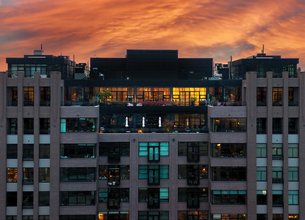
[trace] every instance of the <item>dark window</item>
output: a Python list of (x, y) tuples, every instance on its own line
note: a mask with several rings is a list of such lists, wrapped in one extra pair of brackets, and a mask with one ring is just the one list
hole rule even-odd
[(60, 192), (60, 205), (63, 206), (90, 206), (95, 205), (95, 192), (93, 191), (64, 191)]
[(215, 181), (246, 181), (247, 179), (247, 169), (244, 167), (213, 167), (212, 170), (212, 180)]
[(23, 98), (24, 100), (23, 99), (24, 106), (33, 106), (34, 104), (34, 87), (24, 87), (23, 90)]
[(60, 155), (61, 159), (74, 158), (96, 158), (96, 145), (94, 144), (64, 144), (62, 145), (61, 146), (61, 150)]
[(298, 128), (299, 126), (298, 127), (299, 121), (298, 123), (298, 118), (289, 118), (288, 121), (288, 134), (298, 134), (299, 130)]
[(7, 87), (7, 106), (17, 106), (18, 102), (18, 96), (17, 87)]
[(60, 168), (60, 176), (61, 182), (92, 182), (96, 180), (96, 169), (94, 168)]
[(247, 199), (246, 191), (244, 190), (213, 190), (211, 194), (211, 200), (212, 204), (246, 204), (246, 197)]
[(40, 87), (40, 106), (50, 106), (50, 87)]
[[(208, 143), (204, 142), (179, 142), (178, 145), (178, 156), (188, 156), (190, 160), (192, 156), (197, 157), (196, 156), (195, 153), (200, 154), (198, 155), (201, 156), (208, 156)], [(193, 151), (194, 153), (193, 155), (192, 155)], [(197, 150), (198, 147), (198, 152)]]
[(62, 118), (60, 122), (61, 122), (60, 128), (60, 132), (63, 133), (83, 132), (96, 132), (96, 118)]
[(23, 192), (22, 203), (22, 207), (25, 208), (23, 209), (28, 208), (32, 209), (33, 207), (33, 192)]
[(138, 214), (138, 220), (169, 220), (169, 212), (167, 211), (139, 211)]
[(246, 118), (213, 118), (212, 120), (211, 129), (212, 127), (212, 132), (245, 132), (246, 130)]
[(17, 118), (8, 118), (7, 121), (7, 134), (17, 134), (18, 130), (16, 129), (18, 129), (17, 124)]
[[(60, 215), (60, 220), (96, 220), (96, 215)], [(129, 219), (117, 218), (116, 219), (114, 218), (112, 219), (117, 220), (115, 219), (120, 220), (127, 220)], [(105, 216), (104, 214), (103, 216)], [(110, 220), (110, 218), (108, 219)]]
[(273, 206), (276, 207), (281, 207), (283, 204), (283, 191), (281, 190), (272, 190), (272, 198)]
[(38, 220), (50, 220), (50, 219), (49, 215), (39, 215)]
[[(117, 195), (118, 196), (114, 195), (115, 196), (119, 199), (120, 202), (129, 202), (129, 188), (100, 188), (99, 190), (98, 201), (101, 203), (106, 203), (108, 202), (109, 192), (113, 189), (114, 189), (119, 192)], [(110, 196), (112, 197), (112, 193)]]
[(6, 206), (17, 206), (17, 192), (6, 192)]
[(282, 144), (274, 144), (273, 142), (272, 147), (272, 159), (275, 160), (281, 160), (283, 157), (283, 148)]
[(257, 205), (266, 205), (267, 203), (267, 191), (265, 190), (260, 190), (258, 191), (257, 192)]
[(266, 106), (267, 104), (267, 88), (265, 87), (257, 87), (257, 106)]
[(209, 218), (209, 216), (208, 211), (191, 210), (186, 210), (188, 211), (184, 210), (186, 211), (178, 211), (178, 220), (208, 220)]
[(299, 90), (297, 87), (289, 87), (288, 90), (288, 105), (291, 106), (298, 106), (298, 102)]
[(39, 147), (39, 158), (42, 159), (46, 159), (50, 158), (50, 145), (48, 144), (40, 144)]
[(268, 219), (268, 215), (266, 214), (257, 214), (257, 220), (267, 220)]
[(272, 131), (273, 134), (282, 134), (283, 130), (283, 122), (282, 118), (273, 118)]
[(13, 215), (6, 215), (6, 220), (17, 220), (17, 216)]
[(23, 215), (22, 218), (22, 220), (33, 220), (33, 216), (31, 215)]
[(189, 204), (194, 203), (194, 202), (199, 204), (199, 202), (207, 202), (208, 200), (208, 189), (206, 188), (178, 188), (178, 202), (188, 202)]
[(211, 153), (213, 157), (229, 157), (238, 158), (242, 158), (246, 156), (246, 144), (234, 143), (219, 143), (215, 144), (211, 144)]
[(272, 167), (272, 183), (282, 183), (283, 181), (283, 168), (281, 167)]
[(139, 165), (138, 173), (139, 179), (147, 179), (149, 185), (157, 185), (160, 183), (160, 179), (168, 179), (169, 177), (169, 166), (167, 165)]
[(265, 118), (257, 118), (257, 134), (266, 134), (267, 130), (267, 119)]
[(17, 148), (17, 144), (7, 144), (7, 159), (17, 159), (17, 151), (18, 153)]
[(41, 118), (39, 119), (40, 125), (40, 134), (50, 134), (50, 118)]
[(32, 118), (24, 118), (23, 122), (24, 134), (34, 134), (34, 119)]
[(40, 191), (39, 194), (39, 206), (49, 206), (50, 202), (50, 192), (46, 191)]
[(39, 182), (50, 182), (50, 168), (39, 168)]
[(23, 168), (23, 184), (33, 184), (34, 178), (34, 173), (33, 168)]
[(281, 87), (276, 87), (272, 88), (272, 102), (273, 106), (282, 106), (283, 104), (283, 88)]
[(23, 160), (33, 160), (34, 152), (34, 145), (32, 144), (24, 144), (23, 147)]

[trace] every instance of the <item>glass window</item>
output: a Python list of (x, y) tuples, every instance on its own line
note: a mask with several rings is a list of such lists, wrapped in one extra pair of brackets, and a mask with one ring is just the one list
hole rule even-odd
[(298, 134), (299, 131), (298, 126), (299, 128), (298, 123), (299, 125), (298, 121), (298, 118), (289, 118), (288, 121), (288, 134)]
[(279, 207), (283, 205), (283, 191), (281, 190), (272, 190), (272, 198), (273, 206), (275, 207)]
[(23, 192), (22, 203), (22, 207), (25, 209), (32, 209), (33, 207), (33, 192)]
[(17, 148), (17, 144), (7, 144), (7, 159), (17, 159), (17, 151), (18, 153)]
[(267, 191), (265, 190), (258, 190), (257, 193), (257, 204), (260, 205), (266, 205), (267, 203)]
[(267, 181), (267, 168), (262, 166), (258, 166), (256, 169), (256, 180), (259, 181)]
[(34, 134), (34, 119), (32, 118), (24, 118), (23, 123), (24, 134)]
[(49, 205), (50, 201), (50, 192), (46, 191), (40, 191), (39, 194), (39, 206), (49, 206), (50, 204)]
[(40, 125), (40, 131), (39, 129), (40, 134), (50, 134), (50, 118), (41, 118), (39, 119)]
[(79, 167), (77, 168), (60, 168), (60, 178), (61, 182), (92, 182), (96, 180), (96, 169), (92, 167), (93, 168), (86, 168), (88, 167), (82, 168), (84, 167)]
[(50, 87), (40, 87), (40, 106), (50, 106)]
[(272, 90), (272, 100), (273, 106), (282, 106), (283, 104), (283, 88), (281, 87), (273, 87)]
[(267, 122), (266, 118), (257, 118), (257, 134), (266, 134), (267, 130)]
[(226, 157), (241, 158), (246, 156), (246, 144), (234, 143), (219, 143), (215, 144), (210, 144), (211, 148), (211, 153), (213, 157)]
[(257, 106), (266, 106), (267, 104), (267, 88), (265, 87), (257, 87)]
[(167, 188), (160, 188), (160, 192), (159, 190), (160, 194), (160, 200), (161, 204), (163, 202), (169, 202), (169, 189)]
[(288, 144), (288, 157), (291, 158), (298, 158), (299, 154), (298, 144)]
[(60, 132), (62, 133), (83, 132), (96, 132), (96, 118), (64, 118), (66, 119), (61, 119)]
[(34, 87), (24, 87), (23, 90), (23, 100), (24, 98), (23, 102), (24, 106), (33, 106), (34, 104)]
[(282, 134), (283, 130), (283, 119), (281, 118), (273, 118), (272, 131), (273, 134)]
[(267, 149), (266, 144), (256, 144), (256, 157), (259, 158), (266, 158), (267, 156)]
[(39, 168), (39, 182), (50, 182), (50, 168)]
[(6, 220), (17, 220), (17, 216), (13, 215), (6, 215)]
[(282, 144), (274, 144), (273, 142), (272, 147), (272, 159), (275, 160), (281, 160), (283, 157), (283, 148)]
[(281, 167), (272, 167), (272, 183), (282, 183), (283, 181), (283, 168)]
[(200, 156), (208, 156), (208, 143), (204, 142), (179, 142), (178, 145), (178, 156), (188, 156), (188, 155), (190, 152), (189, 148), (194, 149), (198, 148), (197, 153)]
[(246, 119), (244, 118), (213, 118), (212, 121), (212, 132), (245, 132), (246, 130)]
[(293, 182), (295, 182), (299, 181), (299, 168), (297, 167), (288, 167), (288, 181)]
[(17, 87), (7, 87), (7, 106), (17, 106), (18, 102), (18, 94)]
[(291, 106), (298, 106), (298, 102), (299, 90), (297, 87), (289, 87), (288, 90), (288, 105)]
[(33, 184), (34, 178), (34, 172), (33, 168), (23, 168), (23, 183), (24, 185), (29, 184)]
[(14, 206), (17, 206), (17, 192), (6, 192), (6, 206), (10, 207), (12, 206), (16, 207)]
[(61, 159), (76, 158), (96, 158), (96, 144), (62, 144), (61, 146), (61, 150), (60, 155)]
[(23, 160), (27, 160), (29, 161), (33, 160), (34, 149), (34, 145), (32, 144), (24, 144), (23, 147)]
[(38, 220), (50, 220), (50, 219), (49, 215), (39, 215)]
[(91, 206), (95, 205), (95, 191), (61, 191), (60, 194), (60, 206)]
[(17, 123), (17, 118), (8, 118), (7, 121), (7, 132), (8, 136), (10, 134), (17, 134), (18, 130)]
[(50, 157), (50, 145), (48, 144), (40, 144), (39, 147), (39, 158), (42, 159), (49, 159)]
[(10, 183), (16, 183), (18, 178), (18, 172), (17, 168), (7, 168), (7, 182)]

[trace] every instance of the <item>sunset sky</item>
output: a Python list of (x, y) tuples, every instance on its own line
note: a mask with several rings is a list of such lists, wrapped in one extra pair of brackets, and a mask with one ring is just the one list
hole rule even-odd
[(39, 48), (42, 42), (46, 54), (76, 56), (76, 62), (88, 62), (91, 57), (124, 57), (127, 49), (178, 49), (180, 57), (213, 57), (215, 61), (226, 62), (232, 54), (234, 59), (250, 56), (260, 51), (263, 43), (268, 54), (278, 54), (284, 57), (295, 57), (300, 58), (301, 67), (305, 68), (305, 0), (217, 0), (96, 0), (0, 0), (0, 70), (6, 70), (5, 57), (17, 57), (32, 53), (33, 49)]

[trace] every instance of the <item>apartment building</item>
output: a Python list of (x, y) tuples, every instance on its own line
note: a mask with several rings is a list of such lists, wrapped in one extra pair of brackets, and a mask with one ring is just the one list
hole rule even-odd
[[(279, 56), (268, 56), (263, 54), (232, 62), (228, 79), (216, 80), (212, 77), (213, 59), (178, 60), (178, 51), (144, 51), (128, 50), (126, 58), (92, 58), (90, 78), (78, 80), (73, 78), (73, 70), (63, 76), (59, 69), (49, 68), (42, 52), (25, 58), (8, 59), (8, 73), (0, 74), (0, 124), (1, 145), (0, 164), (0, 178), (7, 181), (0, 181), (0, 219), (15, 220), (96, 220), (130, 219), (149, 220), (193, 219), (203, 220), (302, 219), (304, 202), (304, 159), (304, 95), (302, 91), (305, 85), (304, 74), (297, 71), (298, 59), (284, 59)], [(31, 59), (38, 60), (48, 71), (44, 74), (36, 68), (31, 75), (26, 73), (32, 64)], [(169, 74), (162, 78), (156, 71)]]

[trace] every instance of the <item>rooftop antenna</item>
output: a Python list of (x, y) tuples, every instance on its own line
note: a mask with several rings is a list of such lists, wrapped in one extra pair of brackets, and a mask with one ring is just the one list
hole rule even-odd
[(264, 43), (262, 46), (262, 54), (264, 54)]

